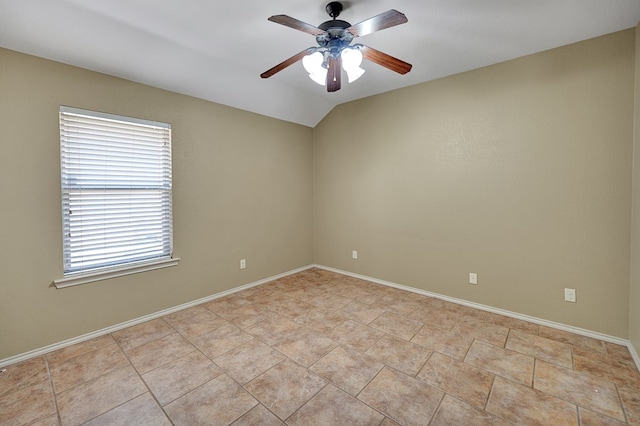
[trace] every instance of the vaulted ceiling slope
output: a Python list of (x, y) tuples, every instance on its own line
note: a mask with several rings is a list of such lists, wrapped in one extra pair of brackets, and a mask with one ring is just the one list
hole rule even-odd
[(640, 21), (640, 0), (352, 0), (343, 2), (345, 9), (339, 18), (354, 24), (390, 9), (395, 9), (407, 15), (408, 23), (362, 37), (357, 41), (413, 64), (412, 72), (401, 76), (372, 62), (364, 62), (365, 75), (352, 84), (343, 83), (341, 91), (330, 93), (310, 80), (299, 62), (268, 79), (259, 78), (262, 72), (308, 47), (317, 46), (313, 36), (266, 20), (270, 15), (285, 14), (316, 26), (329, 19), (323, 0), (246, 0), (225, 2), (206, 0), (0, 0), (0, 46), (6, 48), (112, 75), (292, 122), (313, 127), (338, 104), (462, 72), (632, 27)]

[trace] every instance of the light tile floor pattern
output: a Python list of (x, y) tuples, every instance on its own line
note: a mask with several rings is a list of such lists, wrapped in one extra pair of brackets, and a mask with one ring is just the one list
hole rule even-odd
[(0, 425), (195, 425), (208, 424), (257, 425), (503, 425), (597, 425), (640, 424), (640, 374), (625, 347), (317, 269), (312, 269), (10, 366), (0, 376)]

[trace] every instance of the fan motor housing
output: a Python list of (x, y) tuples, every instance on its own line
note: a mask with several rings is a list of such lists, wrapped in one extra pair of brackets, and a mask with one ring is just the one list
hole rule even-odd
[(354, 37), (351, 33), (345, 30), (351, 26), (351, 24), (345, 21), (335, 19), (325, 22), (317, 27), (327, 32), (323, 34), (316, 36), (316, 40), (319, 46), (331, 48), (334, 47), (340, 49), (350, 44)]
[(318, 28), (322, 30), (327, 31), (330, 29), (335, 28), (345, 29), (351, 26), (349, 22), (341, 20), (334, 19), (325, 22), (319, 25)]

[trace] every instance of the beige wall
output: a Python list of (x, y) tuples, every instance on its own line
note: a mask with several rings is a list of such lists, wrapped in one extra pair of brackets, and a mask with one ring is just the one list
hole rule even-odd
[[(0, 359), (103, 328), (315, 262), (483, 304), (625, 338), (640, 347), (640, 262), (630, 263), (631, 229), (631, 168), (633, 129), (634, 30), (628, 30), (474, 71), (339, 106), (315, 130), (72, 67), (0, 49), (0, 232)], [(62, 276), (58, 111), (59, 104), (169, 122), (173, 125), (175, 254), (183, 261), (176, 267), (60, 290), (51, 287), (51, 281)], [(564, 287), (577, 288), (578, 304), (562, 302)], [(640, 248), (640, 218), (635, 221), (633, 243)], [(468, 272), (479, 273), (479, 286), (467, 285)], [(635, 174), (634, 201), (640, 202), (640, 178)], [(238, 270), (239, 258), (247, 258), (248, 269)], [(351, 260), (351, 250), (359, 250), (359, 260)], [(629, 304), (629, 269), (633, 277)]]
[[(0, 49), (0, 265), (0, 359), (93, 331), (312, 263), (312, 129), (280, 121), (22, 54)], [(176, 267), (59, 290), (50, 286), (52, 280), (62, 277), (61, 226), (58, 109), (62, 105), (168, 122), (173, 125), (174, 225), (174, 250), (181, 263)], [(240, 258), (247, 258), (247, 270), (239, 271)]]
[[(343, 105), (334, 109), (314, 130), (314, 256), (317, 263), (503, 309), (624, 338), (628, 337), (634, 58), (634, 30), (629, 30)], [(563, 302), (564, 287), (577, 289), (577, 304)], [(479, 273), (479, 286), (468, 285), (468, 272)], [(359, 260), (351, 259), (351, 250), (359, 250)]]
[(639, 25), (636, 29), (635, 60), (635, 96), (634, 133), (633, 138), (634, 142), (633, 155), (633, 205), (632, 230), (631, 273), (631, 286), (629, 308), (630, 315), (629, 326), (629, 339), (634, 347), (636, 353), (640, 354), (640, 36)]

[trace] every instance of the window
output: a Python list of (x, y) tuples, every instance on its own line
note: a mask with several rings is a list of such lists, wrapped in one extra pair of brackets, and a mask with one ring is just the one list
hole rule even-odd
[(171, 126), (166, 124), (65, 107), (60, 107), (60, 135), (63, 235), (63, 261), (65, 278), (53, 282), (58, 288), (176, 264), (177, 260), (172, 259), (172, 195)]

